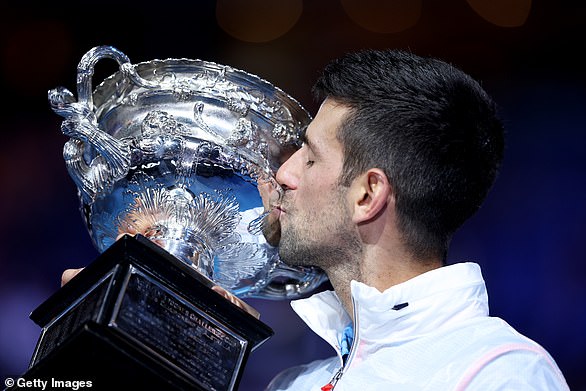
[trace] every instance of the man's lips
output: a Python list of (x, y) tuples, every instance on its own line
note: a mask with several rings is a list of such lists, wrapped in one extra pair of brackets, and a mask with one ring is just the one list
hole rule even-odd
[(271, 212), (271, 213), (274, 217), (278, 219), (283, 213), (285, 213), (284, 209), (280, 206), (274, 206)]

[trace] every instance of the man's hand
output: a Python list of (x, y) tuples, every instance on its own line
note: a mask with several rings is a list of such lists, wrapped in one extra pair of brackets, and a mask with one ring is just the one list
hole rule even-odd
[(61, 277), (61, 286), (63, 286), (68, 282), (84, 268), (79, 268), (77, 269), (66, 269), (63, 273)]
[(260, 313), (255, 309), (251, 306), (234, 295), (225, 289), (217, 285), (213, 285), (212, 290), (213, 290), (234, 304), (247, 312), (253, 316), (258, 319), (260, 318)]

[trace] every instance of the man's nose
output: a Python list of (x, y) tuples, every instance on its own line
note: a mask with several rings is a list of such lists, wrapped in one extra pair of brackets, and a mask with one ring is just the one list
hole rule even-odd
[(297, 151), (281, 165), (276, 174), (276, 179), (279, 184), (284, 190), (293, 189), (297, 188), (298, 179), (298, 175), (296, 167), (299, 165), (296, 163), (299, 159), (299, 151)]

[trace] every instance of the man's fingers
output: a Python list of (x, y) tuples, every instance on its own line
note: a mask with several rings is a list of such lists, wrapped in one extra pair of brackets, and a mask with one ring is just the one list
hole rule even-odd
[(68, 282), (84, 268), (79, 268), (77, 269), (68, 269), (63, 272), (61, 279), (61, 286), (65, 285)]
[(238, 298), (225, 289), (217, 285), (213, 285), (212, 290), (213, 290), (237, 306), (246, 311), (253, 316), (258, 319), (260, 318), (260, 313), (250, 305)]

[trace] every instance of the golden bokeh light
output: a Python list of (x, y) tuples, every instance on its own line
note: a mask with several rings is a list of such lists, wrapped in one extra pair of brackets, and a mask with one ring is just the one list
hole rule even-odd
[(218, 24), (224, 31), (235, 38), (247, 42), (259, 43), (271, 41), (280, 37), (289, 31), (297, 22), (301, 15), (303, 8), (302, 0), (218, 0), (216, 6), (216, 16)]
[(395, 33), (403, 31), (415, 25), (421, 16), (422, 4), (422, 0), (341, 0), (341, 3), (348, 16), (357, 24), (370, 31), (378, 33)]
[(518, 27), (523, 25), (526, 21), (531, 10), (532, 0), (467, 0), (468, 3), (476, 13), (486, 20), (500, 27)]

